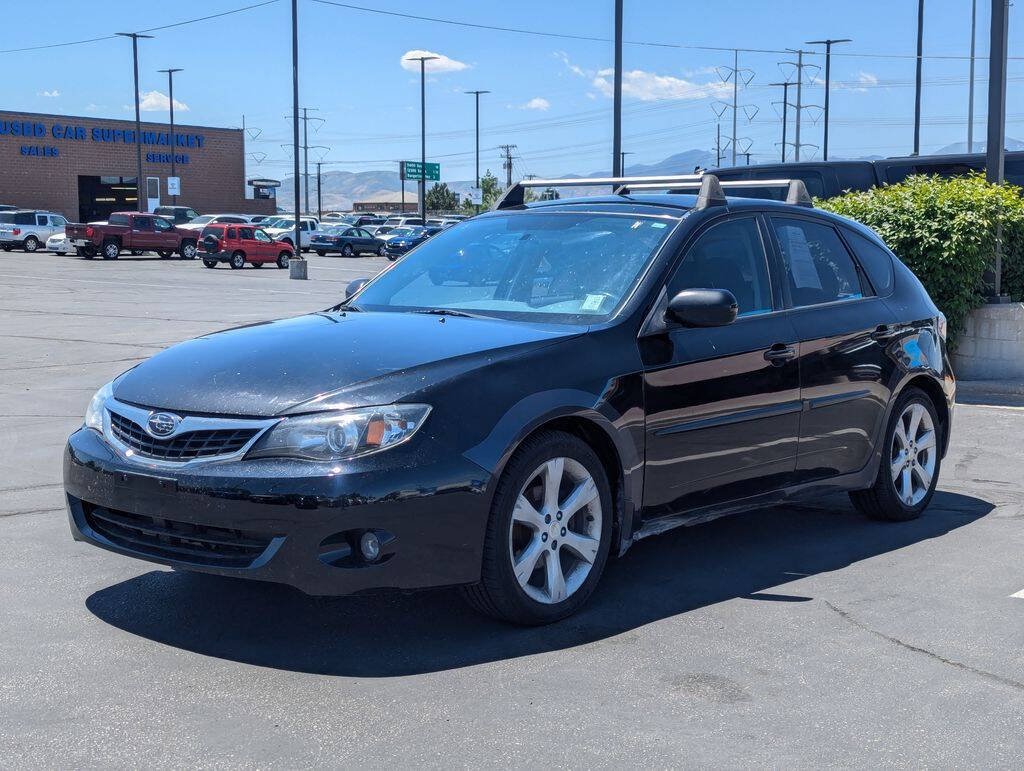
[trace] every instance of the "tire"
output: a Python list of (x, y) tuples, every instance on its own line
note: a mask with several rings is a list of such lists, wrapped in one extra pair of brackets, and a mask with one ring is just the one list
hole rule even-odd
[(131, 250), (130, 254), (133, 256), (141, 256), (144, 252), (140, 250)]
[(388, 260), (393, 262), (397, 260), (397, 255), (393, 255), (389, 253), (385, 253)]
[(0, 247), (4, 252), (8, 252), (12, 251), (12, 247), (7, 245), (2, 245), (4, 246)]
[(927, 394), (917, 388), (908, 388), (899, 397), (894, 407), (883, 438), (882, 458), (874, 484), (866, 490), (851, 491), (850, 498), (856, 509), (871, 519), (886, 521), (906, 521), (918, 518), (930, 502), (935, 490), (941, 466), (942, 427), (938, 420), (934, 404)]
[(287, 252), (281, 252), (278, 257), (276, 261), (278, 268), (283, 269), (288, 269), (290, 262), (290, 254)]
[(316, 250), (316, 254), (321, 257), (326, 256), (326, 252), (323, 250)]
[(207, 259), (203, 259), (202, 261), (205, 267), (212, 269), (216, 268), (218, 264), (218, 260)]
[(251, 267), (258, 269), (263, 267), (263, 262), (259, 261), (251, 263)]
[[(470, 605), (484, 614), (516, 624), (537, 625), (555, 622), (576, 612), (590, 597), (603, 571), (609, 553), (614, 516), (611, 491), (602, 463), (591, 447), (574, 435), (546, 430), (527, 439), (511, 458), (497, 485), (485, 537), (480, 582), (462, 590)], [(561, 510), (582, 490), (587, 501), (563, 519)], [(548, 473), (558, 474), (559, 485), (551, 492), (546, 483)], [(517, 578), (515, 565), (531, 564), (533, 569)], [(568, 543), (578, 544), (584, 551), (578, 551)]]
[(195, 242), (191, 241), (186, 241), (181, 243), (179, 250), (179, 253), (183, 259), (191, 260), (196, 258), (197, 252), (197, 246)]
[(173, 251), (169, 250), (157, 250), (158, 256), (163, 259), (170, 259), (173, 255)]
[(23, 242), (23, 247), (24, 251), (29, 253), (37, 251), (40, 245), (39, 241), (34, 235), (28, 235)]
[(382, 257), (386, 256), (386, 247), (382, 244), (376, 249), (376, 254), (378, 257)]
[(231, 256), (229, 264), (232, 269), (242, 269), (245, 265), (245, 256), (243, 252), (239, 251), (235, 251)]
[(76, 247), (76, 254), (81, 257), (85, 259), (92, 259), (95, 255), (95, 248), (91, 246), (85, 247)]
[(119, 258), (120, 252), (120, 245), (115, 241), (107, 241), (102, 245), (101, 252), (104, 260), (115, 260)]
[(341, 256), (344, 257), (349, 258), (353, 257), (354, 253), (352, 246), (349, 244), (345, 244), (342, 248), (341, 252)]

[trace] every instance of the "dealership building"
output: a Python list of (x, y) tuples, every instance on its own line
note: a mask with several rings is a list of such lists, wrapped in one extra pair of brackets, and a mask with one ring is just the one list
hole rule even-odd
[[(73, 221), (87, 222), (105, 219), (112, 211), (137, 209), (136, 175), (137, 170), (135, 121), (114, 120), (30, 113), (0, 113), (0, 204), (51, 210)], [(275, 213), (275, 181), (260, 179), (248, 184), (245, 175), (245, 138), (242, 130), (175, 124), (173, 135), (167, 123), (141, 123), (142, 168), (144, 208), (150, 211), (161, 205), (184, 204), (200, 212)], [(176, 196), (168, 187), (173, 157), (179, 191)]]

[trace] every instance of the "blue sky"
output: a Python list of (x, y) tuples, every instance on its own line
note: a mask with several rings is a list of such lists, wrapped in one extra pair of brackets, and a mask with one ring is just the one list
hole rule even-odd
[[(310, 143), (330, 148), (309, 153), (345, 170), (394, 169), (393, 159), (419, 157), (419, 76), (400, 65), (407, 51), (422, 50), (444, 55), (444, 67), (428, 75), (428, 156), (440, 161), (444, 179), (470, 179), (473, 172), (473, 99), (462, 92), (479, 87), (493, 91), (481, 100), (481, 165), (500, 172), (497, 144), (517, 144), (516, 175), (597, 171), (611, 165), (611, 43), (526, 35), (405, 19), (300, 0), (301, 101), (325, 121), (310, 133)], [(826, 37), (853, 37), (832, 59), (831, 156), (900, 155), (911, 151), (917, 1), (735, 0), (702, 3), (673, 0), (625, 0), (626, 41), (781, 50)], [(261, 134), (248, 142), (250, 174), (282, 177), (289, 171), (291, 91), (289, 1), (281, 1), (246, 12), (162, 31), (140, 44), (140, 75), (146, 120), (166, 119), (166, 78), (157, 69), (183, 66), (175, 81), (178, 122), (238, 127), (243, 119)], [(732, 65), (731, 52), (627, 44), (623, 52), (626, 93), (623, 127), (627, 164), (655, 162), (677, 151), (714, 146), (716, 97), (732, 97), (714, 68)], [(132, 91), (129, 41), (118, 39), (37, 51), (0, 53), (4, 73), (0, 109), (128, 118)], [(7, 3), (4, 28), (20, 32), (5, 38), (0, 50), (103, 36), (115, 31), (144, 29), (243, 6), (257, 0), (179, 0), (172, 4), (108, 0), (101, 4), (67, 0)], [(355, 0), (357, 4), (390, 11), (587, 37), (612, 37), (612, 0), (490, 2), (386, 0)], [(929, 57), (924, 66), (922, 152), (966, 139), (968, 61)], [(778, 159), (781, 125), (772, 102), (781, 99), (781, 90), (768, 85), (791, 74), (777, 65), (787, 54), (740, 52), (740, 65), (753, 71), (753, 80), (740, 90), (740, 104), (758, 108), (751, 122), (741, 113), (738, 135), (748, 138), (753, 161)], [(970, 0), (926, 0), (925, 56), (966, 56), (969, 49)], [(1024, 139), (1024, 60), (1011, 60), (1007, 135)], [(987, 97), (987, 61), (980, 59), (976, 71), (976, 141), (984, 140)], [(1010, 8), (1010, 57), (1024, 57), (1024, 3)], [(989, 1), (978, 0), (978, 56), (988, 55)], [(804, 142), (820, 143), (821, 123), (815, 110), (808, 110), (802, 129)], [(822, 104), (823, 86), (810, 82), (804, 90), (804, 102)], [(730, 133), (731, 120), (726, 112), (722, 135)]]

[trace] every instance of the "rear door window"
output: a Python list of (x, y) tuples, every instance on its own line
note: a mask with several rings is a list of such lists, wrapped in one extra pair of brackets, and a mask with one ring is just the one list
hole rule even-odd
[(242, 227), (238, 229), (240, 239), (246, 240), (253, 240), (254, 236), (254, 229), (250, 227)]
[(802, 307), (859, 298), (864, 295), (855, 263), (835, 230), (832, 226), (795, 218), (772, 217), (771, 222), (783, 260), (793, 306)]
[(877, 295), (882, 296), (888, 296), (892, 291), (894, 279), (894, 270), (892, 258), (889, 252), (876, 243), (857, 232), (844, 227), (843, 234), (868, 277)]
[(227, 239), (235, 239), (238, 237), (236, 228), (227, 228)]

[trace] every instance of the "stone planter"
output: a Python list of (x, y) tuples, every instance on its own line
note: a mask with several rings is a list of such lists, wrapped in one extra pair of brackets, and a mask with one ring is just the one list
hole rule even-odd
[(965, 329), (959, 339), (952, 363), (956, 378), (964, 380), (1001, 380), (1024, 379), (1024, 303), (988, 304), (975, 310), (967, 317)]

